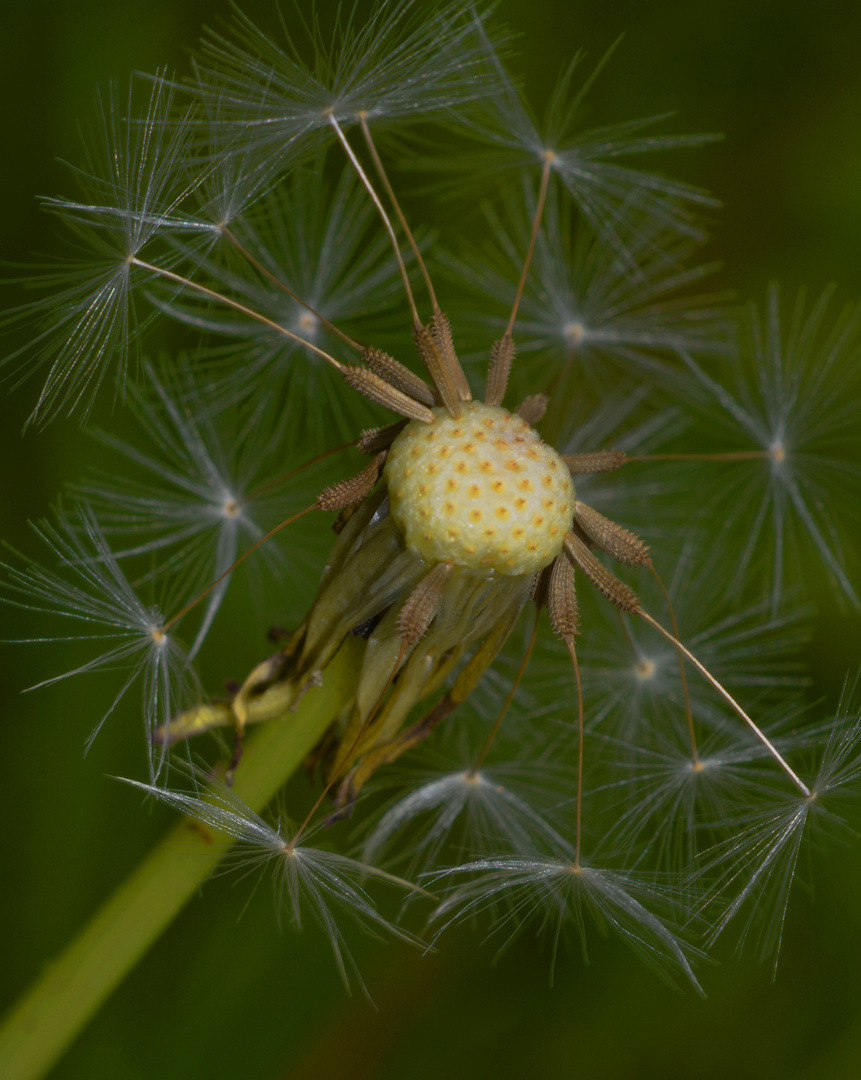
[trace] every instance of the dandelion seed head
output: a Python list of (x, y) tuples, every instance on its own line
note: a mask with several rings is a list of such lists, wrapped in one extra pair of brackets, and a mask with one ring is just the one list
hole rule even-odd
[[(354, 4), (338, 15), (330, 42), (315, 16), (307, 26), (310, 64), (296, 40), (273, 41), (240, 14), (226, 36), (207, 34), (190, 111), (180, 115), (160, 79), (134, 140), (112, 114), (104, 119), (108, 169), (83, 172), (90, 202), (48, 200), (98, 256), (52, 307), (61, 315), (36, 343), (52, 368), (37, 414), (89, 401), (115, 355), (119, 390), (125, 392), (128, 344), (137, 334), (132, 288), (156, 275), (148, 301), (219, 342), (171, 362), (169, 380), (144, 363), (149, 385), (127, 395), (157, 450), (103, 437), (145, 476), (90, 488), (108, 524), (88, 512), (46, 536), (63, 566), (57, 575), (32, 565), (9, 578), (22, 606), (108, 627), (109, 649), (70, 673), (130, 668), (109, 713), (135, 679), (143, 683), (148, 734), (169, 728), (177, 692), (222, 603), (239, 556), (265, 537), (261, 498), (298, 470), (283, 462), (282, 432), (311, 459), (338, 427), (351, 435), (361, 407), (343, 403), (343, 357), (358, 343), (407, 337), (393, 315), (433, 234), (420, 232), (401, 266), (373, 212), (376, 200), (346, 167), (337, 180), (325, 147), (342, 128), (373, 158), (388, 189), (366, 121), (446, 118), (485, 143), (475, 155), (516, 167), (522, 183), (486, 215), (503, 256), (477, 257), (472, 281), (500, 307), (482, 307), (476, 318), (509, 327), (488, 376), (488, 402), (521, 390), (500, 374), (517, 349), (513, 377), (550, 400), (544, 432), (561, 423), (589, 461), (587, 509), (614, 499), (649, 518), (651, 549), (676, 559), (682, 547), (654, 499), (663, 480), (629, 480), (659, 442), (685, 434), (688, 402), (652, 403), (686, 380), (710, 392), (757, 450), (725, 455), (771, 477), (747, 547), (731, 546), (747, 491), (721, 519), (719, 572), (709, 565), (707, 602), (695, 603), (682, 557), (664, 595), (680, 599), (678, 636), (721, 678), (765, 695), (781, 678), (761, 666), (762, 642), (737, 604), (719, 623), (715, 586), (736, 571), (745, 589), (762, 563), (774, 576), (774, 611), (784, 568), (782, 537), (770, 565), (752, 550), (769, 513), (778, 533), (794, 516), (849, 596), (836, 537), (814, 470), (828, 468), (835, 409), (850, 426), (857, 398), (828, 380), (845, 338), (810, 352), (825, 301), (782, 351), (775, 294), (749, 370), (731, 354), (721, 298), (691, 298), (686, 291), (713, 268), (688, 264), (704, 236), (695, 208), (717, 205), (705, 192), (620, 163), (629, 157), (706, 141), (648, 134), (653, 118), (591, 131), (579, 127), (582, 102), (601, 66), (572, 94), (572, 62), (539, 129), (476, 12), (455, 2), (426, 15), (415, 0), (381, 0), (365, 27)], [(815, 784), (769, 802), (775, 762), (734, 732), (709, 688), (686, 687), (673, 646), (611, 614), (614, 645), (606, 646), (586, 600), (581, 670), (565, 644), (565, 687), (536, 697), (525, 660), (483, 749), (402, 784), (367, 831), (363, 863), (307, 844), (316, 827), (276, 828), (202, 772), (190, 794), (136, 786), (238, 841), (247, 862), (267, 865), (295, 924), (307, 909), (327, 935), (343, 975), (350, 964), (336, 913), (399, 935), (364, 892), (383, 855), (455, 884), (437, 914), (453, 919), (505, 908), (500, 926), (536, 919), (559, 936), (568, 923), (582, 936), (589, 919), (694, 980), (687, 945), (670, 918), (693, 894), (679, 874), (713, 844), (719, 884), (735, 891), (719, 925), (775, 879), (782, 907), (807, 819), (833, 820), (831, 794), (858, 786), (859, 723), (829, 747)], [(315, 605), (289, 644), (256, 668), (237, 695), (277, 696), (316, 684), (344, 640), (362, 652), (352, 697), (315, 753), (337, 798), (420, 741), (474, 690), (531, 594), (539, 608), (566, 530), (580, 528), (571, 471), (519, 414), (471, 400), (466, 382), (447, 393), (422, 349), (435, 389), (391, 368), (434, 417), (364, 432), (361, 450), (378, 440), (388, 456), (374, 495), (345, 509)], [(429, 564), (443, 561), (453, 575), (412, 654), (397, 618)], [(197, 596), (160, 610), (139, 601), (140, 585), (191, 583)], [(459, 363), (439, 309), (427, 330), (452, 373)], [(500, 767), (501, 724), (516, 695), (517, 747)], [(567, 735), (538, 743), (550, 707), (568, 721)], [(184, 652), (172, 629), (194, 609), (194, 643)], [(694, 439), (655, 458), (706, 457)], [(513, 448), (535, 435), (536, 474)], [(712, 509), (688, 480), (683, 510)], [(606, 870), (580, 858), (581, 851), (612, 853)], [(279, 459), (278, 476), (256, 474), (269, 452)], [(591, 790), (582, 784), (586, 740), (603, 744), (586, 762)], [(126, 549), (111, 551), (104, 534), (129, 537)], [(603, 556), (624, 559), (582, 526)], [(735, 398), (716, 379), (736, 370)], [(704, 373), (688, 355), (719, 357)], [(346, 758), (338, 760), (363, 717), (368, 717)], [(237, 699), (216, 708), (241, 720)], [(459, 455), (467, 480), (442, 461)], [(532, 488), (542, 499), (520, 517)], [(653, 610), (647, 582), (639, 615)], [(474, 172), (458, 153), (446, 165)], [(422, 700), (441, 695), (417, 722)], [(624, 477), (600, 475), (608, 460)], [(536, 161), (545, 166), (536, 199)], [(259, 421), (277, 411), (271, 432)]]

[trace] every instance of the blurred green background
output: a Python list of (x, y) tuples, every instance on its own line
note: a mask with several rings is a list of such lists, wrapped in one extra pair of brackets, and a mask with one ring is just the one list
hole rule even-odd
[[(616, 942), (594, 941), (588, 968), (574, 949), (560, 959), (551, 989), (549, 949), (527, 936), (494, 965), (492, 947), (464, 929), (447, 937), (439, 954), (421, 958), (402, 946), (357, 942), (355, 952), (378, 1010), (345, 995), (326, 947), (315, 933), (278, 932), (270, 889), (262, 886), (245, 908), (251, 883), (224, 878), (209, 883), (92, 1023), (53, 1074), (59, 1078), (301, 1077), (562, 1076), (580, 1073), (608, 1078), (855, 1078), (861, 1058), (861, 848), (834, 848), (815, 867), (816, 896), (797, 890), (787, 923), (777, 982), (748, 955), (739, 961), (726, 948), (700, 973), (710, 995), (706, 1001), (668, 989)], [(674, 110), (668, 131), (724, 131), (727, 140), (665, 162), (677, 177), (708, 187), (725, 202), (708, 253), (726, 264), (718, 284), (762, 302), (769, 278), (817, 292), (833, 279), (847, 299), (861, 295), (861, 5), (832, 2), (564, 2), (500, 0), (497, 14), (518, 31), (527, 91), (540, 106), (563, 63), (582, 46), (595, 60), (622, 31), (626, 37), (590, 99), (596, 124)], [(2, 646), (1, 683), (4, 835), (0, 1008), (15, 999), (163, 832), (170, 814), (142, 810), (137, 796), (106, 778), (106, 774), (140, 775), (140, 745), (114, 717), (84, 761), (81, 748), (93, 722), (93, 695), (108, 705), (105, 689), (84, 679), (21, 697), (19, 689), (63, 668), (58, 646)], [(77, 153), (76, 122), (93, 114), (94, 87), (138, 69), (184, 68), (201, 23), (228, 14), (228, 4), (184, 0), (114, 3), (23, 3), (6, 12), (0, 45), (4, 146), (0, 185), (0, 258), (13, 263), (56, 251), (53, 220), (37, 211), (33, 196), (70, 190), (57, 159)], [(93, 443), (72, 424), (57, 422), (43, 434), (19, 434), (35, 395), (35, 382), (4, 399), (0, 436), (4, 465), (0, 497), (0, 534), (16, 548), (35, 552), (25, 521), (43, 515), (66, 481), (79, 478), (93, 459)], [(860, 620), (825, 606), (817, 619), (809, 656), (817, 692), (834, 700), (844, 675), (861, 657)], [(211, 662), (241, 673), (261, 652), (260, 628), (238, 624), (234, 649)], [(15, 637), (31, 624), (12, 609), (0, 609), (0, 638)], [(273, 5), (266, 0), (242, 7), (269, 26)]]

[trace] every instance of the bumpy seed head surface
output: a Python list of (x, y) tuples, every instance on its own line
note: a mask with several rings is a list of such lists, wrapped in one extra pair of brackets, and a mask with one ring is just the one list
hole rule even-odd
[(392, 515), (412, 552), (430, 562), (451, 562), (476, 571), (509, 575), (529, 574), (549, 565), (562, 549), (564, 536), (571, 526), (575, 495), (570, 473), (561, 458), (523, 419), (500, 408), (473, 401), (463, 403), (461, 418), (453, 419), (444, 408), (434, 408), (435, 421), (429, 424), (411, 420), (391, 446), (384, 470)]

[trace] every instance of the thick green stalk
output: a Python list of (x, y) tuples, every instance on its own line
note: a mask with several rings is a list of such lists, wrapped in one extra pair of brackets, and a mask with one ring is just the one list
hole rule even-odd
[[(33, 1080), (46, 1074), (110, 994), (169, 925), (235, 841), (229, 836), (211, 829), (193, 830), (185, 819), (172, 828), (166, 837), (106, 902), (60, 957), (51, 963), (11, 1011), (0, 1030), (0, 1076), (5, 1080)], [(261, 810), (288, 779), (355, 691), (357, 652), (350, 638), (326, 670), (323, 685), (308, 692), (295, 712), (264, 725), (249, 738), (233, 790), (255, 811)]]

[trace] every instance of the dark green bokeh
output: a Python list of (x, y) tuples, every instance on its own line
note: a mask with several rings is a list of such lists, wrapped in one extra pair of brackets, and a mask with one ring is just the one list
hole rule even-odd
[[(324, 943), (314, 934), (278, 933), (268, 886), (243, 910), (251, 883), (211, 882), (103, 1010), (56, 1071), (56, 1077), (316, 1077), (328, 1072), (354, 1077), (508, 1076), (695, 1077), (855, 1077), (861, 1046), (861, 940), (859, 850), (835, 848), (815, 865), (816, 898), (797, 889), (788, 919), (778, 980), (748, 956), (739, 963), (725, 951), (701, 972), (710, 996), (706, 1002), (670, 991), (615, 942), (595, 942), (587, 969), (574, 949), (560, 957), (552, 990), (548, 949), (532, 939), (521, 939), (497, 965), (476, 934), (454, 933), (435, 956), (420, 958), (400, 946), (358, 945), (358, 957), (380, 1012), (344, 995)], [(712, 189), (725, 203), (710, 251), (725, 263), (719, 284), (761, 302), (770, 277), (785, 283), (788, 297), (803, 283), (815, 294), (833, 278), (846, 298), (861, 294), (857, 252), (861, 246), (861, 8), (833, 2), (569, 3), (502, 1), (498, 16), (519, 30), (528, 92), (540, 104), (560, 66), (581, 46), (595, 59), (623, 30), (627, 36), (591, 98), (595, 123), (675, 110), (667, 131), (725, 131), (727, 141), (667, 162), (677, 176)], [(96, 676), (19, 697), (18, 689), (63, 668), (59, 646), (3, 646), (4, 939), (0, 1006), (14, 999), (160, 835), (170, 815), (148, 809), (104, 774), (141, 775), (142, 751), (115, 717), (83, 761), (82, 743), (108, 693)], [(16, 261), (55, 251), (53, 221), (35, 210), (34, 195), (69, 190), (55, 157), (75, 155), (75, 121), (91, 116), (94, 87), (138, 69), (182, 66), (201, 22), (226, 14), (228, 5), (177, 0), (114, 4), (83, 2), (18, 5), (5, 16), (0, 58), (4, 111), (2, 259)], [(0, 432), (5, 464), (0, 500), (0, 533), (16, 547), (35, 550), (23, 522), (44, 513), (64, 484), (91, 465), (96, 447), (73, 424), (57, 422), (43, 434), (18, 435), (37, 387), (34, 381), (5, 401)], [(861, 660), (859, 620), (824, 607), (808, 654), (818, 691), (834, 699), (846, 670)], [(232, 676), (247, 669), (263, 648), (261, 630), (236, 612), (235, 646), (212, 664)], [(0, 609), (0, 638), (39, 630), (10, 609)], [(243, 5), (269, 25), (269, 1)]]

